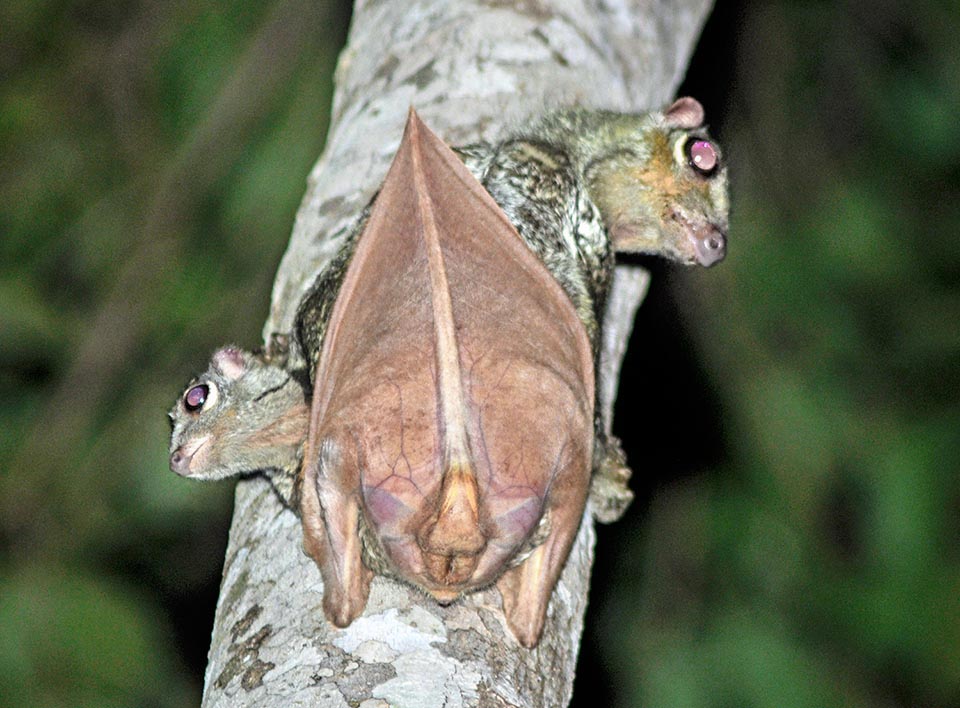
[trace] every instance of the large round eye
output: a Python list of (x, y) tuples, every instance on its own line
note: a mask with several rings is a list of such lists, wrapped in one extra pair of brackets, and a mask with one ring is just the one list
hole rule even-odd
[(198, 384), (188, 389), (183, 396), (183, 403), (184, 407), (188, 412), (195, 413), (216, 402), (217, 398), (217, 394), (216, 387), (212, 384)]
[(699, 138), (692, 137), (685, 143), (685, 150), (689, 164), (695, 171), (704, 176), (709, 176), (715, 171), (719, 163), (719, 157), (716, 150), (710, 141)]

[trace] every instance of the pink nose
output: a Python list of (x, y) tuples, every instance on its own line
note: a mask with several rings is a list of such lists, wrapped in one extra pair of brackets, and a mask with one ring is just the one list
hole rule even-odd
[(714, 228), (695, 240), (694, 246), (697, 262), (706, 267), (712, 266), (725, 258), (726, 244), (725, 234)]
[(181, 446), (171, 454), (170, 461), (170, 467), (172, 471), (180, 475), (188, 473), (191, 456), (184, 453)]

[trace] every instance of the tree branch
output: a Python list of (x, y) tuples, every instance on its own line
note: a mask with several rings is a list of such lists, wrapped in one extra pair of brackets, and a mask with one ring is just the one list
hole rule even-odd
[[(710, 0), (529, 0), (515, 3), (394, 0), (362, 3), (356, 8), (348, 44), (340, 58), (332, 123), (326, 149), (312, 173), (287, 252), (278, 272), (265, 334), (289, 331), (301, 295), (339, 247), (340, 237), (376, 190), (398, 144), (407, 108), (413, 104), (427, 123), (452, 144), (497, 138), (513, 123), (552, 106), (575, 103), (634, 111), (666, 104), (678, 84)], [(417, 707), (466, 706), (561, 706), (569, 701), (587, 597), (594, 542), (593, 521), (586, 518), (552, 600), (545, 634), (535, 651), (521, 648), (504, 624), (496, 589), (476, 593), (446, 608), (413, 589), (386, 578), (375, 578), (365, 614), (345, 630), (335, 630), (323, 619), (321, 575), (302, 551), (299, 521), (281, 506), (263, 479), (240, 481), (206, 675), (204, 705)], [(599, 394), (609, 422), (619, 368), (635, 310), (647, 285), (645, 272), (619, 266), (607, 315)]]

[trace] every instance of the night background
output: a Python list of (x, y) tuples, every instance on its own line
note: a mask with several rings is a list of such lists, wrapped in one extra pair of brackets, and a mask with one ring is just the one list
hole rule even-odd
[[(650, 263), (655, 279), (637, 321), (622, 381), (615, 428), (633, 464), (636, 500), (623, 522), (599, 529), (598, 553), (573, 705), (730, 708), (960, 707), (960, 120), (960, 8), (953, 2), (720, 2), (709, 20), (680, 92), (698, 97), (731, 166), (733, 211), (727, 260), (706, 272)], [(322, 150), (332, 93), (332, 73), (350, 21), (347, 3), (186, 1), (6, 0), (0, 6), (0, 631), (0, 706), (181, 706), (198, 704), (232, 505), (233, 483), (191, 484), (168, 471), (166, 410), (219, 344), (258, 345), (274, 276), (312, 165)]]

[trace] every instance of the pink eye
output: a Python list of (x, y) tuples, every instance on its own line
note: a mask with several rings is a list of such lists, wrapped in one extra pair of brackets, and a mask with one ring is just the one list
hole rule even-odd
[(186, 410), (190, 412), (195, 412), (201, 409), (206, 401), (209, 394), (209, 386), (202, 384), (190, 388), (184, 395), (183, 399)]
[(702, 175), (707, 176), (711, 174), (717, 167), (719, 160), (717, 153), (711, 142), (707, 140), (692, 138), (686, 144), (687, 157), (692, 168)]

